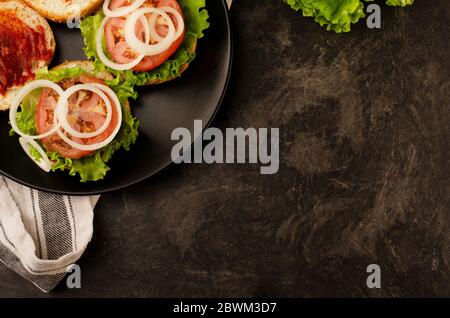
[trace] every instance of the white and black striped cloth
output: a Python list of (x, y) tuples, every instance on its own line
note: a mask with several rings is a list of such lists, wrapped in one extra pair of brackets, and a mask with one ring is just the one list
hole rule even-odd
[(93, 209), (99, 197), (72, 197), (52, 194), (35, 190), (25, 187), (3, 177), (0, 177), (0, 260), (8, 267), (33, 283), (44, 292), (49, 292), (64, 278), (68, 267), (76, 262), (82, 255), (92, 237), (93, 231)]

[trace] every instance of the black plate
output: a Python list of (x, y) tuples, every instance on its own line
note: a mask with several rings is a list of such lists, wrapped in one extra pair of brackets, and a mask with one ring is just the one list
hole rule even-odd
[[(51, 192), (74, 195), (86, 195), (103, 193), (123, 188), (148, 178), (163, 169), (171, 163), (171, 150), (173, 145), (171, 134), (176, 127), (188, 127), (192, 132), (194, 119), (202, 119), (204, 126), (209, 125), (221, 103), (225, 92), (231, 70), (232, 52), (232, 41), (227, 7), (224, 0), (206, 0), (207, 7), (210, 17), (210, 28), (206, 31), (206, 36), (199, 41), (198, 56), (180, 79), (158, 86), (140, 88), (138, 101), (132, 101), (133, 113), (141, 122), (139, 139), (129, 152), (122, 150), (116, 153), (109, 165), (111, 168), (104, 180), (96, 182), (80, 183), (78, 177), (72, 177), (63, 172), (46, 173), (39, 169), (24, 153), (16, 137), (8, 137), (9, 128), (7, 111), (0, 113), (0, 173), (29, 187)], [(80, 32), (76, 29), (70, 30), (64, 25), (51, 24), (56, 38), (57, 47), (55, 56), (51, 66), (55, 66), (67, 60), (81, 60), (85, 59), (82, 49), (84, 45)]]

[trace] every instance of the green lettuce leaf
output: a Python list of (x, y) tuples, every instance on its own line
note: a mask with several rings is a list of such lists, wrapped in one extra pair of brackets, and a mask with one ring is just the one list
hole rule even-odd
[(413, 4), (414, 0), (387, 0), (386, 4), (392, 6), (400, 6), (402, 7)]
[[(114, 140), (105, 147), (97, 151), (92, 155), (87, 157), (75, 160), (64, 158), (55, 152), (47, 152), (47, 156), (53, 162), (52, 171), (67, 170), (71, 176), (79, 175), (81, 182), (102, 180), (110, 169), (107, 164), (117, 150), (122, 149), (129, 150), (131, 145), (136, 141), (138, 134), (138, 127), (139, 123), (124, 106), (127, 102), (129, 98), (134, 98), (136, 95), (130, 83), (118, 83), (116, 80), (106, 82), (116, 93), (121, 103), (123, 110), (123, 117), (121, 129)], [(18, 127), (24, 132), (28, 134), (36, 134), (35, 115), (35, 108), (41, 91), (37, 90), (27, 96), (21, 104), (21, 109), (18, 113), (17, 118)], [(79, 67), (57, 70), (51, 70), (49, 71), (45, 68), (40, 70), (37, 75), (37, 79), (47, 79), (55, 82), (87, 73)], [(30, 146), (31, 155), (38, 160), (41, 158), (39, 152)]]
[[(313, 17), (320, 25), (325, 27), (328, 31), (335, 31), (336, 33), (349, 32), (352, 24), (356, 23), (365, 16), (363, 1), (359, 0), (282, 0), (291, 6), (296, 11), (302, 10), (304, 17)], [(387, 0), (387, 5), (400, 6), (404, 6), (412, 4), (414, 0)], [(373, 0), (364, 0), (368, 2)]]
[[(29, 94), (23, 101), (21, 105), (21, 110), (17, 114), (16, 121), (19, 129), (26, 134), (31, 135), (36, 135), (37, 133), (35, 122), (35, 108), (39, 98), (41, 90), (35, 90)], [(11, 128), (10, 132), (10, 136), (13, 136), (15, 134), (13, 129)]]
[(163, 81), (181, 76), (182, 65), (189, 64), (195, 57), (195, 47), (196, 41), (204, 36), (203, 32), (209, 27), (208, 17), (208, 13), (205, 8), (205, 0), (178, 0), (185, 16), (186, 35), (182, 44), (175, 54), (166, 62), (156, 69), (149, 72), (118, 71), (110, 69), (103, 64), (98, 57), (96, 50), (96, 33), (104, 17), (103, 11), (100, 9), (93, 15), (82, 20), (81, 23), (81, 31), (84, 38), (85, 46), (84, 50), (87, 57), (93, 59), (97, 70), (107, 70), (114, 75), (121, 81), (140, 86), (152, 81)]
[(314, 17), (315, 21), (328, 30), (334, 31), (338, 33), (350, 31), (350, 25), (357, 22), (360, 18), (364, 17), (364, 6), (360, 0), (283, 0), (288, 4), (296, 11), (302, 10), (304, 17)]

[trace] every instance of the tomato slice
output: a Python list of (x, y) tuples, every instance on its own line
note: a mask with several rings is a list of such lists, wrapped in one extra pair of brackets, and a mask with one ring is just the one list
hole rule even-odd
[[(98, 95), (88, 91), (79, 91), (69, 97), (69, 102), (68, 123), (76, 130), (82, 132), (91, 132), (99, 129), (105, 121), (107, 112), (105, 103)], [(36, 109), (35, 118), (38, 134), (44, 133), (50, 130), (53, 126), (54, 110), (58, 100), (57, 94), (52, 89), (44, 89), (41, 94)], [(56, 133), (50, 136), (41, 140), (44, 147), (49, 151), (55, 151), (63, 157), (71, 159), (79, 159), (91, 155), (93, 151), (84, 151), (73, 148), (61, 139)], [(113, 106), (112, 118), (109, 126), (103, 133), (93, 138), (84, 139), (67, 136), (72, 140), (78, 143), (85, 144), (92, 144), (100, 142), (104, 140), (110, 136), (117, 124), (118, 116), (116, 108)], [(58, 83), (64, 90), (74, 85), (78, 84), (97, 83), (106, 85), (104, 81), (90, 76), (80, 76), (75, 78), (64, 80)], [(115, 104), (110, 98), (112, 105)]]
[[(131, 62), (138, 55), (127, 46), (123, 32), (125, 22), (126, 18), (121, 17), (117, 18), (112, 18), (105, 24), (105, 32), (106, 48), (112, 59), (117, 63), (123, 64)], [(135, 71), (143, 72), (152, 70), (163, 64), (167, 60), (176, 52), (182, 43), (184, 38), (185, 32), (164, 52), (158, 55), (152, 56), (147, 56), (136, 66), (132, 69)], [(183, 17), (183, 13), (177, 0), (148, 0), (143, 6), (160, 7), (171, 7), (178, 11)], [(156, 26), (156, 30), (160, 36), (166, 36), (168, 31), (168, 26), (164, 25), (162, 19), (158, 19)], [(113, 0), (110, 5), (110, 9), (113, 10), (124, 6), (128, 6), (131, 2), (130, 0)], [(139, 21), (136, 25), (136, 34), (143, 42), (145, 35), (143, 26)], [(176, 28), (178, 27), (176, 18), (169, 14)]]

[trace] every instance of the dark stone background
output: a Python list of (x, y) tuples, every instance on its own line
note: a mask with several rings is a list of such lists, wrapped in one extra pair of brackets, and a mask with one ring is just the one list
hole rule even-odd
[[(54, 297), (79, 296), (195, 297), (236, 296), (450, 296), (449, 130), (450, 116), (450, 41), (449, 36), (450, 2), (418, 0), (411, 8), (383, 8), (383, 26), (381, 30), (368, 30), (363, 22), (357, 25), (350, 34), (338, 35), (325, 31), (309, 19), (302, 18), (277, 0), (236, 0), (231, 13), (235, 37), (235, 59), (234, 72), (227, 99), (213, 125), (219, 127), (280, 127), (281, 143), (281, 168), (276, 176), (261, 176), (257, 165), (196, 165), (174, 166), (152, 179), (123, 191), (103, 196), (95, 213), (95, 238), (79, 263), (82, 268), (82, 290), (73, 291), (60, 287), (50, 295)], [(0, 272), (0, 296), (46, 296), (2, 266)], [(366, 286), (366, 265), (378, 263), (382, 269), (382, 290), (369, 290)]]

